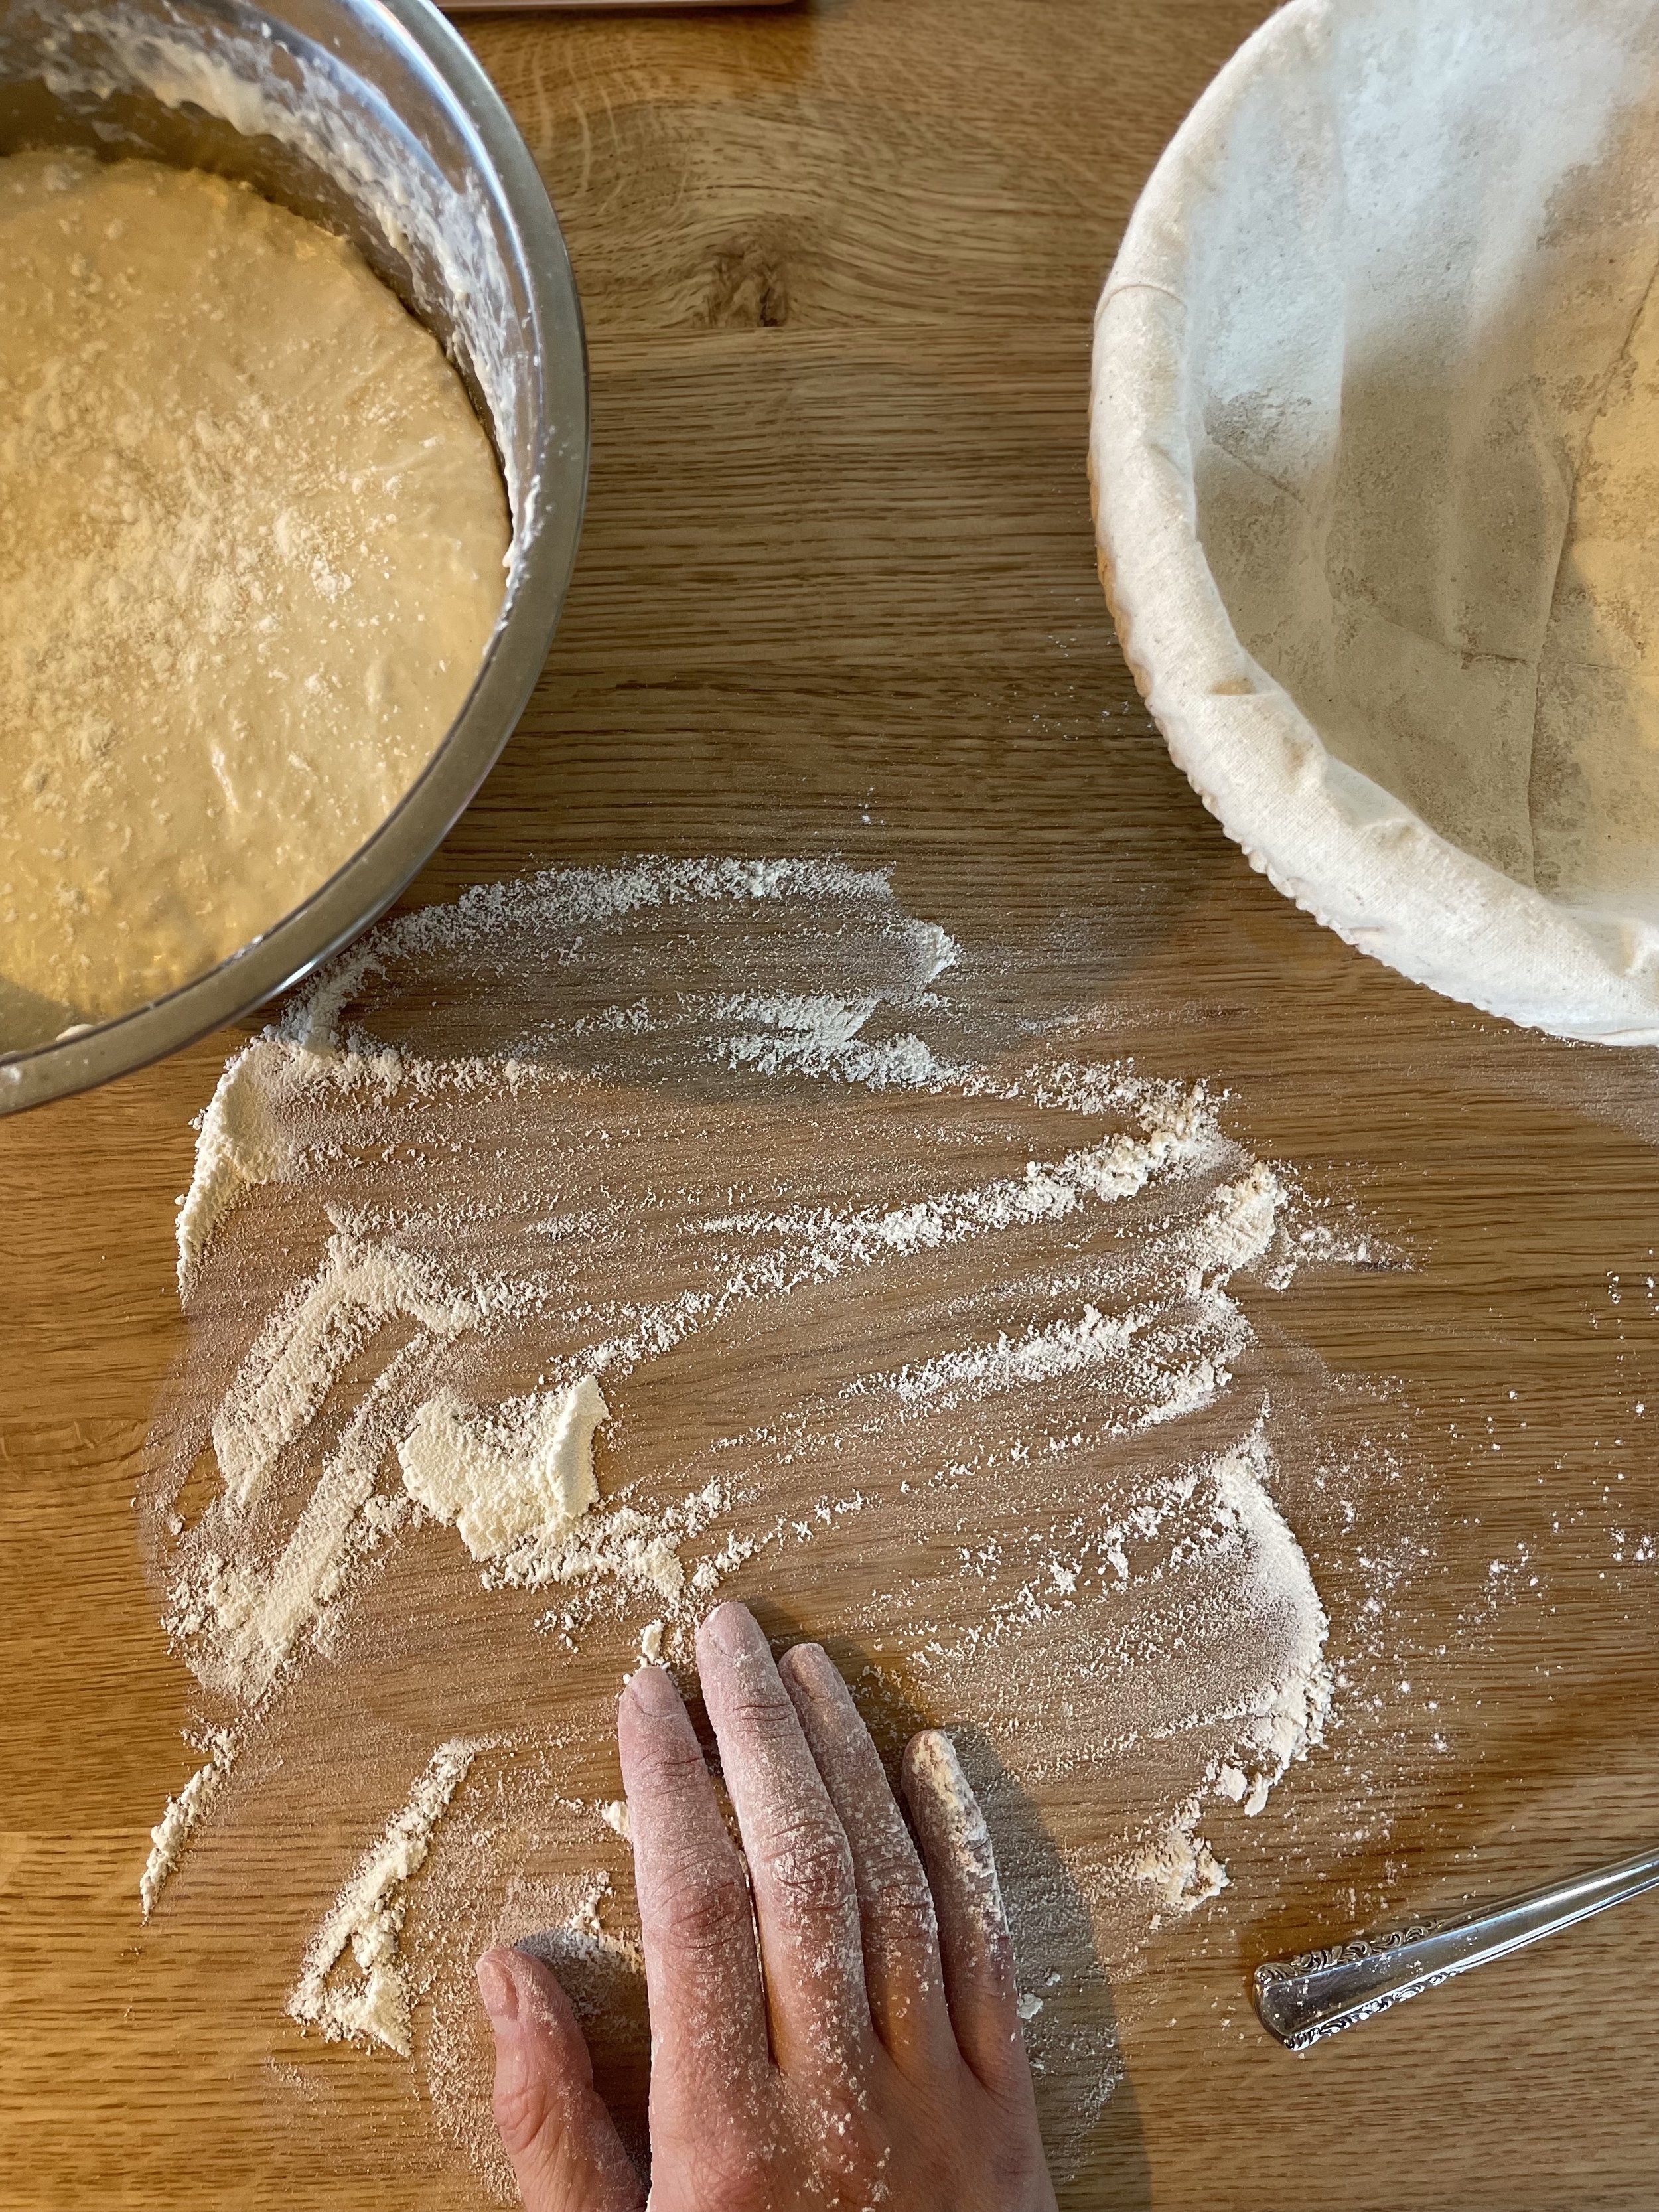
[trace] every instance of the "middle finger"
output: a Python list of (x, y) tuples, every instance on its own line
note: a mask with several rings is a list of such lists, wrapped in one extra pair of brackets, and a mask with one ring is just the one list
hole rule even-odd
[(865, 1985), (860, 1914), (850, 1848), (763, 1633), (745, 1608), (729, 1602), (715, 1609), (698, 1632), (698, 1653), (704, 1698), (720, 1749), (722, 1768), (741, 1832), (753, 1888), (776, 2062), (786, 2074), (798, 2075), (860, 2067), (874, 2053), (874, 2034)]
[(787, 1653), (779, 1668), (852, 1850), (862, 1923), (866, 1984), (874, 2025), (886, 2049), (906, 2069), (938, 2069), (957, 2051), (945, 1990), (934, 1902), (921, 1863), (887, 1780), (881, 1759), (842, 1676), (819, 1646), (799, 1644)]

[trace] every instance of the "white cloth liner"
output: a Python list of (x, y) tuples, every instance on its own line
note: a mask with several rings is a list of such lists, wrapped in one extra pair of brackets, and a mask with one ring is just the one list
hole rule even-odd
[(1091, 454), (1102, 570), (1130, 665), (1176, 762), (1257, 869), (1349, 942), (1444, 994), (1561, 1036), (1629, 1044), (1659, 1043), (1659, 7), (1639, 0), (1499, 0), (1448, 11), (1442, 0), (1295, 0), (1251, 37), (1202, 97), (1162, 158), (1133, 215), (1096, 315)]

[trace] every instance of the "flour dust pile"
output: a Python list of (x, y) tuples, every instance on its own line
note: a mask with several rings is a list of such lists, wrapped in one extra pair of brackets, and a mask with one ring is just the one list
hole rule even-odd
[(1209, 1812), (1256, 1814), (1325, 1729), (1334, 1698), (1325, 1607), (1282, 1502), (1282, 1454), (1308, 1438), (1245, 1309), (1307, 1268), (1366, 1259), (1364, 1242), (1236, 1142), (1206, 1085), (1141, 1075), (1083, 1019), (1036, 1036), (990, 1011), (1007, 994), (874, 876), (831, 864), (709, 860), (553, 872), (387, 924), (338, 963), (228, 1065), (199, 1126), (197, 1174), (179, 1214), (179, 1279), (192, 1328), (158, 1432), (148, 1523), (167, 1626), (212, 1708), (204, 1765), (167, 1807), (143, 1882), (146, 1908), (197, 1910), (197, 1863), (243, 1850), (281, 1804), (339, 1841), (292, 1876), (310, 1929), (287, 1966), (295, 2017), (423, 2066), (448, 2138), (486, 2155), (470, 1960), (489, 1939), (538, 1936), (619, 2019), (640, 2017), (611, 1721), (616, 1689), (642, 1653), (686, 1668), (694, 1620), (723, 1595), (754, 1601), (774, 1638), (817, 1636), (846, 1670), (889, 1751), (924, 1722), (948, 1725), (989, 1808), (1017, 1925), (1029, 2034), (1056, 2161), (1077, 2154), (1115, 2078), (1108, 1976), (1225, 1885)]

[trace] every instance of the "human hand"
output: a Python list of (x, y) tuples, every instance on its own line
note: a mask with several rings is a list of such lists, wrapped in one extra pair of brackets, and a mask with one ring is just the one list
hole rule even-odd
[[(1055, 2212), (1017, 2008), (1014, 1964), (988, 1832), (948, 1739), (931, 1730), (915, 1738), (904, 1755), (902, 1785), (921, 1845), (920, 1857), (845, 1683), (818, 1646), (794, 1646), (779, 1665), (747, 1609), (727, 1602), (700, 1627), (699, 1670), (744, 1847), (738, 1856), (685, 1707), (665, 1671), (643, 1668), (629, 1683), (618, 1711), (652, 2023), (650, 2212)], [(528, 2212), (643, 2212), (647, 2196), (594, 2087), (585, 2039), (556, 1978), (540, 1960), (502, 1948), (479, 1961), (479, 1984), (495, 2036), (495, 2114)]]

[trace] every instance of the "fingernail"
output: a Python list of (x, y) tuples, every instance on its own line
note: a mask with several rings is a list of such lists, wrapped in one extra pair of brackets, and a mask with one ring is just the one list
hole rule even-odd
[(735, 1601), (727, 1601), (714, 1609), (704, 1620), (701, 1633), (707, 1635), (721, 1651), (735, 1656), (753, 1650), (761, 1632), (748, 1609)]
[(641, 1711), (659, 1717), (670, 1715), (681, 1706), (681, 1699), (667, 1671), (660, 1667), (649, 1665), (639, 1668), (629, 1680), (628, 1691)]
[(480, 1997), (493, 2024), (502, 2025), (517, 2020), (520, 2001), (516, 1979), (495, 1956), (488, 1954), (478, 1960), (476, 1970)]
[(834, 1700), (843, 1686), (842, 1677), (822, 1648), (811, 1643), (793, 1646), (787, 1656), (787, 1663), (793, 1678), (815, 1699)]

